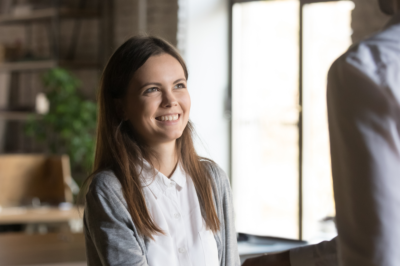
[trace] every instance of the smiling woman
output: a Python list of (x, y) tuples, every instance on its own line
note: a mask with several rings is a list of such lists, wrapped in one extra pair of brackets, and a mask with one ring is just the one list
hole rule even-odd
[(227, 176), (213, 161), (197, 156), (192, 139), (193, 128), (189, 120), (190, 106), (190, 98), (187, 86), (188, 73), (184, 61), (175, 49), (168, 43), (156, 37), (133, 37), (125, 42), (111, 57), (104, 71), (99, 96), (99, 112), (98, 131), (94, 170), (85, 182), (87, 188), (84, 219), (88, 265), (175, 265), (212, 266), (239, 265), (230, 186)]
[(138, 69), (134, 75), (127, 91), (126, 97), (123, 99), (124, 113), (124, 119), (129, 120), (138, 135), (144, 137), (144, 142), (156, 145), (167, 143), (174, 145), (175, 140), (181, 136), (189, 120), (190, 102), (190, 97), (186, 85), (186, 79), (184, 71), (179, 61), (169, 54), (163, 54), (150, 57), (143, 66)]

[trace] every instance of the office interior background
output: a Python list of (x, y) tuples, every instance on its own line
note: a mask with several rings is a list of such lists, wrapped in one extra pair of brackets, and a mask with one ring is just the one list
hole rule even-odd
[[(188, 86), (192, 101), (191, 118), (197, 132), (196, 147), (200, 154), (217, 162), (229, 175), (232, 187), (237, 231), (246, 234), (304, 241), (313, 243), (334, 237), (336, 233), (334, 222), (335, 212), (331, 179), (326, 103), (326, 78), (330, 65), (354, 43), (359, 41), (383, 27), (389, 18), (378, 11), (376, 0), (344, 0), (340, 1), (312, 0), (276, 0), (260, 1), (238, 0), (79, 0), (58, 1), (46, 0), (0, 0), (0, 265), (81, 265), (85, 260), (81, 218), (83, 209), (79, 213), (76, 203), (79, 187), (90, 169), (90, 158), (93, 151), (96, 95), (102, 69), (113, 51), (128, 38), (137, 34), (149, 34), (162, 37), (177, 47), (186, 61), (189, 72)], [(48, 92), (65, 89), (69, 86), (75, 88), (65, 100)]]

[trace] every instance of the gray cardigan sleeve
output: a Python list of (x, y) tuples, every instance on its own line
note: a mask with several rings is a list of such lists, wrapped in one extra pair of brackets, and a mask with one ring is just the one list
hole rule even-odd
[(121, 266), (125, 265), (134, 266), (147, 266), (147, 260), (139, 244), (137, 236), (124, 200), (120, 198), (120, 184), (116, 178), (101, 173), (100, 176), (96, 176), (86, 196), (86, 204), (84, 217), (87, 249), (87, 258), (89, 266), (112, 266), (116, 265)]
[(238, 252), (237, 242), (237, 238), (234, 220), (234, 216), (233, 203), (230, 183), (228, 177), (224, 171), (217, 165), (208, 161), (208, 167), (210, 167), (212, 171), (212, 176), (214, 180), (213, 186), (215, 203), (218, 215), (220, 219), (221, 225), (221, 236), (224, 248), (223, 247), (220, 261), (222, 266), (240, 266), (240, 258)]
[(225, 239), (226, 259), (226, 265), (233, 265), (237, 266), (240, 265), (240, 260), (238, 252), (237, 242), (237, 238), (234, 220), (233, 203), (231, 190), (230, 185), (228, 178), (224, 172), (224, 179), (222, 180), (224, 184), (224, 191), (222, 200), (224, 220), (225, 220), (225, 227), (221, 230), (225, 230), (225, 235), (226, 235)]

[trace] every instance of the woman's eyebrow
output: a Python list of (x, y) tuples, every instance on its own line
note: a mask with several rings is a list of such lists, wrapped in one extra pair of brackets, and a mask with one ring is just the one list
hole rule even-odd
[(186, 79), (185, 78), (181, 78), (177, 80), (173, 83), (173, 84), (177, 83), (181, 81), (186, 81)]
[[(144, 84), (139, 88), (140, 90), (147, 86), (152, 85), (161, 86), (161, 83), (153, 82), (149, 82)], [(186, 81), (186, 78), (180, 78), (173, 82), (173, 84), (175, 84), (181, 81)]]

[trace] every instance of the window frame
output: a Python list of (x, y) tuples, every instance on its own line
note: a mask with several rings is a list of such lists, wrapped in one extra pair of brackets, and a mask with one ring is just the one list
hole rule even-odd
[[(303, 102), (303, 29), (303, 9), (304, 5), (308, 4), (328, 2), (337, 2), (341, 0), (297, 0), (300, 2), (299, 15), (299, 82), (298, 93), (299, 97), (298, 102), (299, 108), (298, 131), (299, 140), (298, 147), (299, 154), (298, 167), (298, 182), (299, 186), (298, 191), (298, 239), (303, 241), (303, 114), (302, 110)], [(228, 84), (228, 100), (229, 104), (228, 109), (229, 113), (232, 114), (232, 69), (233, 35), (233, 5), (237, 3), (258, 2), (265, 2), (265, 0), (229, 0), (229, 24), (228, 22), (229, 28), (228, 34), (229, 42), (229, 50), (228, 65), (230, 66), (228, 75), (229, 79)], [(232, 177), (232, 130), (232, 116), (229, 122), (229, 173)], [(278, 0), (268, 0), (271, 1), (280, 1)]]

